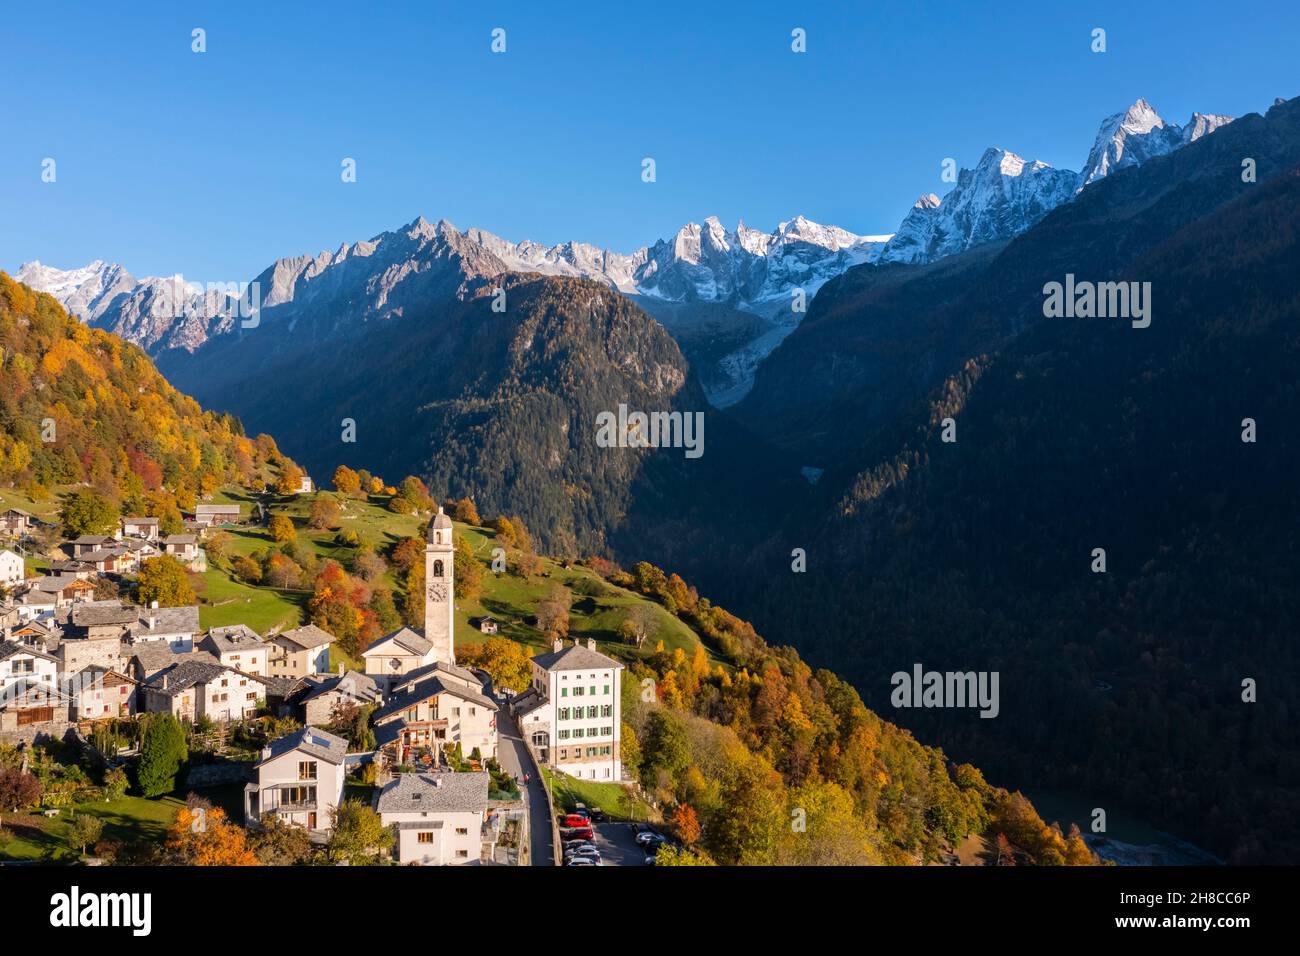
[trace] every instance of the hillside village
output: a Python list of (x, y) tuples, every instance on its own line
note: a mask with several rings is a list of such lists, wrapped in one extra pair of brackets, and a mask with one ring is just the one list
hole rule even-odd
[[(606, 785), (631, 786), (620, 760), (622, 664), (599, 651), (595, 638), (580, 643), (554, 639), (548, 652), (531, 657), (524, 693), (494, 686), (488, 671), (456, 663), (455, 527), (441, 506), (424, 528), (422, 628), (402, 625), (369, 641), (354, 658), (338, 647), (335, 636), (312, 623), (260, 632), (244, 622), (203, 627), (199, 604), (135, 603), (119, 592), (153, 562), (173, 560), (194, 576), (210, 572), (207, 554), (216, 536), (269, 520), (261, 503), (251, 515), (238, 504), (198, 504), (181, 533), (163, 534), (158, 517), (122, 516), (113, 534), (84, 534), (60, 541), (42, 562), (33, 561), (45, 520), (19, 507), (0, 513), (0, 530), (10, 547), (0, 553), (4, 597), (0, 612), (0, 743), (21, 754), (54, 741), (90, 750), (108, 727), (113, 741), (130, 741), (94, 753), (108, 767), (139, 757), (142, 736), (155, 718), (172, 718), (190, 733), (215, 742), (207, 762), (191, 762), (189, 786), (211, 779), (238, 789), (238, 802), (220, 813), (254, 833), (294, 825), (319, 846), (329, 846), (339, 819), (355, 818), (358, 791), (389, 839), (375, 839), (372, 853), (399, 864), (548, 863), (559, 861), (559, 822), (583, 823), (570, 812), (559, 819), (540, 770)], [(574, 865), (602, 862), (594, 841), (573, 840), (563, 860)], [(239, 746), (258, 745), (247, 761), (231, 760), (227, 741), (239, 737)], [(474, 624), (480, 634), (497, 634), (499, 622), (484, 614)], [(527, 740), (501, 731), (514, 727), (515, 717), (527, 727)], [(295, 494), (315, 494), (305, 476)], [(594, 836), (583, 824), (564, 830)]]

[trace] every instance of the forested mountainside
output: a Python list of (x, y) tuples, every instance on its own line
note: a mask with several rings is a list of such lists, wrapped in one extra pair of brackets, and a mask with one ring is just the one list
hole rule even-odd
[[(688, 520), (696, 509), (696, 489), (725, 490), (726, 514), (736, 515), (753, 500), (749, 475), (734, 473), (738, 454), (761, 464), (760, 444), (710, 408), (671, 335), (624, 297), (591, 280), (513, 274), (474, 286), (463, 299), (393, 319), (368, 333), (364, 348), (319, 349), (307, 363), (297, 352), (267, 366), (264, 386), (244, 393), (242, 408), (276, 433), (296, 434), (308, 472), (325, 477), (339, 460), (366, 461), (378, 474), (416, 470), (435, 488), (473, 497), (485, 511), (519, 514), (535, 532), (542, 550), (569, 555), (606, 552), (608, 529), (620, 527), (633, 507)], [(617, 411), (621, 403), (630, 410), (703, 412), (704, 457), (688, 461), (682, 452), (599, 447), (595, 442), (597, 414)], [(345, 419), (355, 423), (351, 442), (344, 440)]]
[(253, 485), (268, 464), (293, 467), (267, 436), (249, 439), (233, 416), (209, 412), (171, 386), (139, 347), (70, 317), (51, 296), (36, 293), (0, 271), (0, 482), (22, 489), (33, 500), (45, 498), (53, 486), (83, 483), (112, 500), (127, 505), (130, 513), (179, 518), (178, 508), (192, 508), (197, 496), (231, 484)]
[[(672, 825), (690, 849), (679, 861), (733, 864), (905, 864), (935, 861), (969, 835), (999, 836), (998, 856), (1030, 863), (1091, 865), (1097, 861), (1077, 832), (1046, 825), (1024, 797), (990, 785), (974, 766), (950, 763), (943, 753), (866, 710), (855, 690), (827, 670), (813, 672), (792, 648), (770, 649), (751, 626), (703, 598), (681, 579), (642, 562), (631, 574), (595, 557), (586, 562), (595, 573), (578, 579), (584, 601), (594, 606), (618, 587), (660, 606), (691, 629), (694, 655), (678, 647), (633, 654), (626, 689), (624, 759), (646, 787), (673, 808)], [(239, 433), (238, 421), (206, 412), (166, 383), (141, 349), (70, 318), (56, 302), (0, 274), (0, 346), (4, 360), (5, 470), (0, 479), (39, 499), (42, 485), (86, 482), (124, 513), (168, 514), (216, 481), (258, 485), (265, 465), (282, 475), (296, 468), (265, 435), (252, 442)], [(500, 582), (462, 541), (456, 559), (464, 581), (462, 600), (476, 600), (483, 590), (502, 600), (543, 576), (571, 575), (568, 563), (540, 562), (522, 522), (509, 525), (510, 576)], [(357, 600), (370, 590), (331, 560), (311, 561), (317, 593), (308, 606), (314, 623), (332, 628), (337, 601), (322, 600), (322, 592)], [(535, 296), (538, 321), (565, 321), (578, 312), (566, 295), (610, 295), (595, 284), (521, 284), (522, 295)], [(292, 534), (260, 555), (267, 565), (313, 552)], [(28, 451), (29, 422), (51, 417), (60, 428), (55, 438)], [(354, 471), (335, 476), (339, 499), (366, 495)], [(213, 551), (212, 574), (248, 565), (253, 559)], [(397, 546), (421, 547), (421, 541), (391, 534)], [(618, 332), (606, 327), (594, 340), (618, 342)], [(521, 650), (495, 658), (518, 668)], [(666, 370), (661, 377), (668, 389), (682, 384)], [(626, 304), (604, 317), (617, 325)], [(422, 595), (422, 576), (407, 583)], [(548, 334), (547, 342), (563, 343), (565, 334)], [(479, 660), (468, 646), (465, 660)]]
[[(775, 394), (788, 399), (803, 360), (817, 363), (828, 405), (811, 395), (776, 433), (795, 456), (835, 453), (830, 420), (847, 422), (837, 459), (811, 461), (828, 469), (795, 513), (807, 528), (782, 527), (722, 592), (763, 628), (844, 674), (873, 707), (887, 706), (889, 673), (911, 664), (1000, 670), (1005, 704), (1001, 718), (975, 730), (942, 710), (900, 712), (897, 719), (1019, 782), (1072, 783), (1145, 810), (1158, 822), (1239, 863), (1300, 859), (1300, 769), (1294, 765), (1297, 656), (1289, 636), (1300, 618), (1295, 522), (1297, 454), (1295, 362), (1300, 340), (1300, 104), (1293, 101), (1242, 119), (1171, 155), (1109, 177), (993, 255), (987, 266), (954, 261), (948, 272), (916, 270), (912, 278), (865, 266), (826, 286), (807, 321), (774, 356), (742, 413), (779, 415)], [(1151, 283), (1151, 327), (1135, 330), (1127, 319), (1044, 319), (1043, 285), (1066, 275)], [(808, 548), (808, 573), (788, 573), (791, 544)], [(934, 306), (907, 314), (924, 287), (939, 289)], [(870, 369), (897, 364), (909, 368), (875, 383)], [(942, 420), (954, 418), (956, 442), (942, 442)], [(1106, 549), (1106, 571), (1093, 573), (1094, 548)], [(1247, 679), (1260, 683), (1257, 702), (1242, 700)], [(1256, 161), (1259, 182), (1242, 177), (1246, 157)], [(844, 353), (859, 358), (857, 366), (836, 364)]]

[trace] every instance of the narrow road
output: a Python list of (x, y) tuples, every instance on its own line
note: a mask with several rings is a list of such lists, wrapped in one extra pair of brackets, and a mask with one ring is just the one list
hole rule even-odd
[[(501, 767), (518, 778), (529, 820), (530, 840), (530, 861), (533, 866), (553, 865), (554, 857), (551, 823), (543, 784), (535, 771), (518, 727), (506, 704), (498, 698), (500, 705), (497, 717), (498, 741), (498, 759)], [(532, 775), (529, 784), (524, 783), (525, 772)]]

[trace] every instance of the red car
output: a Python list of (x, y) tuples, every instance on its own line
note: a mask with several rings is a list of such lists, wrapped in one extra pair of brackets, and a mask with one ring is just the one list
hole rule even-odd
[(589, 827), (589, 819), (581, 814), (575, 813), (568, 813), (564, 818), (562, 822), (562, 826), (567, 827)]
[(594, 833), (591, 827), (585, 826), (567, 830), (562, 837), (563, 842), (580, 841), (589, 841), (594, 839)]

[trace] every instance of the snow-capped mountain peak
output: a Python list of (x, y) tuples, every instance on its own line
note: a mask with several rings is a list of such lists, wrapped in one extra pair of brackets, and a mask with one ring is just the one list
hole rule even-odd
[(1144, 98), (1140, 98), (1124, 111), (1106, 118), (1102, 123), (1078, 180), (1076, 192), (1117, 170), (1140, 164), (1152, 158), (1168, 154), (1231, 121), (1231, 117), (1212, 114), (1194, 113), (1185, 127), (1167, 123)]
[(987, 242), (1009, 239), (1027, 230), (1055, 207), (1073, 198), (1079, 191), (1115, 171), (1173, 151), (1230, 122), (1231, 117), (1194, 113), (1186, 127), (1166, 123), (1146, 99), (1138, 99), (1130, 107), (1103, 120), (1082, 172), (1058, 170), (1041, 161), (1028, 162), (1012, 151), (988, 147), (973, 169), (961, 169), (956, 186), (942, 199), (932, 194), (923, 195), (914, 205), (880, 256), (882, 262), (924, 263)]

